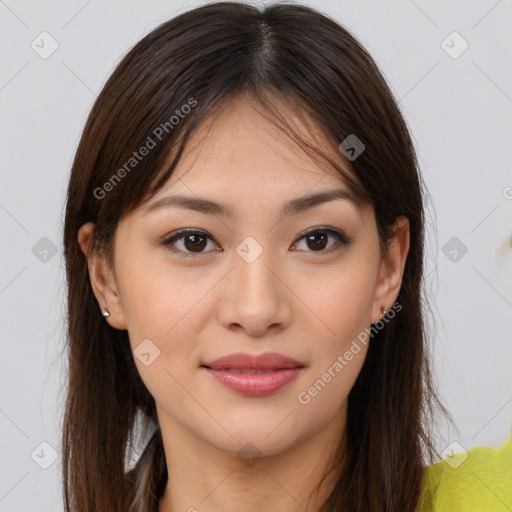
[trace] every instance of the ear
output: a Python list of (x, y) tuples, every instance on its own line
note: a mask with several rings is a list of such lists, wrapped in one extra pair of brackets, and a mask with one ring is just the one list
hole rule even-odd
[(400, 290), (404, 270), (407, 256), (409, 251), (410, 233), (410, 227), (408, 218), (404, 216), (400, 216), (396, 218), (397, 227), (394, 234), (388, 242), (388, 256), (381, 262), (372, 313), (372, 323), (378, 322), (382, 315), (381, 306), (389, 310), (395, 302)]
[(123, 305), (114, 274), (113, 270), (108, 263), (105, 255), (93, 249), (91, 245), (94, 228), (94, 224), (90, 222), (81, 227), (78, 232), (78, 241), (82, 251), (87, 259), (89, 274), (92, 288), (98, 302), (100, 309), (99, 316), (104, 308), (108, 310), (110, 314), (105, 320), (113, 327), (121, 330), (127, 329), (126, 325)]

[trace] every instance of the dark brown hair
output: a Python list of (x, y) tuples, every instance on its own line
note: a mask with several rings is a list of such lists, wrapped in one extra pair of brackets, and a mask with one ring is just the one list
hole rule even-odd
[[(93, 247), (112, 261), (112, 239), (121, 217), (147, 200), (170, 178), (190, 135), (202, 120), (239, 93), (248, 93), (261, 104), (272, 120), (309, 152), (331, 164), (359, 198), (374, 205), (382, 256), (398, 216), (405, 215), (410, 221), (410, 246), (398, 299), (402, 310), (372, 337), (362, 369), (349, 395), (345, 464), (338, 453), (332, 470), (343, 468), (322, 511), (413, 512), (420, 495), (423, 467), (432, 463), (434, 455), (432, 419), (437, 411), (447, 412), (436, 394), (429, 367), (428, 344), (423, 313), (427, 305), (423, 298), (424, 244), (424, 192), (413, 144), (405, 122), (383, 76), (367, 51), (343, 26), (316, 10), (299, 4), (276, 3), (260, 8), (237, 2), (212, 3), (187, 11), (155, 28), (128, 52), (105, 84), (88, 117), (71, 170), (65, 213), (64, 242), (68, 292), (67, 350), (69, 378), (63, 423), (63, 487), (66, 512), (155, 512), (168, 479), (163, 446), (154, 400), (142, 382), (133, 359), (127, 331), (112, 329), (102, 317), (90, 284), (87, 263), (76, 238), (81, 225), (94, 221)], [(356, 179), (341, 168), (347, 160), (340, 150), (338, 159), (321, 154), (317, 147), (300, 138), (283, 119), (284, 106), (314, 122), (334, 148), (352, 133), (365, 144), (365, 150), (351, 163)], [(126, 460), (136, 451), (143, 452), (134, 467), (127, 472)], [(142, 159), (132, 156), (143, 146), (150, 147)], [(172, 165), (166, 165), (173, 153)]]

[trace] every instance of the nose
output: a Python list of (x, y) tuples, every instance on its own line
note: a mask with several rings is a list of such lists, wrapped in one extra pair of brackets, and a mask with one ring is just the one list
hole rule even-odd
[(275, 259), (271, 261), (265, 250), (253, 261), (249, 262), (235, 253), (233, 260), (233, 267), (224, 281), (217, 310), (219, 320), (227, 329), (243, 331), (253, 337), (263, 337), (271, 331), (277, 331), (283, 329), (289, 324), (291, 317), (291, 293), (285, 283)]

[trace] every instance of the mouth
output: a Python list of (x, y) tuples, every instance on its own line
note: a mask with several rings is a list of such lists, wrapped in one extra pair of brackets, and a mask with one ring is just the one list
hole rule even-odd
[(267, 396), (275, 393), (296, 379), (305, 367), (302, 363), (283, 355), (274, 353), (267, 353), (256, 356), (248, 354), (237, 353), (201, 365), (214, 379), (225, 387), (239, 394), (250, 396)]
[[(213, 370), (223, 372), (227, 372), (241, 374), (266, 374), (275, 372), (283, 370), (290, 369), (291, 368), (276, 368), (264, 370), (247, 369), (233, 368), (214, 368), (204, 365), (201, 367)], [(304, 367), (300, 365), (295, 368), (300, 368)]]
[(300, 367), (304, 366), (302, 363), (290, 357), (277, 353), (267, 352), (262, 354), (256, 355), (245, 353), (234, 353), (215, 360), (203, 363), (202, 366), (215, 370), (224, 371), (239, 371), (245, 373), (275, 371)]

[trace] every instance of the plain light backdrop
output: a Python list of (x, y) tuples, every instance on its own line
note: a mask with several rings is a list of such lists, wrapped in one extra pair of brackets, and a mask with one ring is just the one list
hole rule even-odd
[[(444, 428), (437, 445), (440, 452), (454, 441), (465, 450), (475, 446), (500, 446), (510, 434), (512, 423), (512, 245), (512, 178), (510, 148), (512, 133), (512, 1), (311, 0), (306, 4), (320, 9), (347, 27), (369, 50), (391, 86), (413, 135), (423, 176), (431, 195), (428, 219), (426, 290), (435, 312), (432, 341), (438, 387), (455, 420), (459, 432)], [(0, 0), (1, 65), (0, 70), (1, 152), (0, 223), (2, 235), (0, 277), (1, 356), (0, 361), (0, 512), (61, 511), (60, 423), (66, 375), (63, 356), (65, 279), (62, 252), (62, 218), (67, 180), (78, 141), (92, 103), (115, 66), (135, 43), (160, 23), (202, 2), (69, 0), (63, 1)]]

